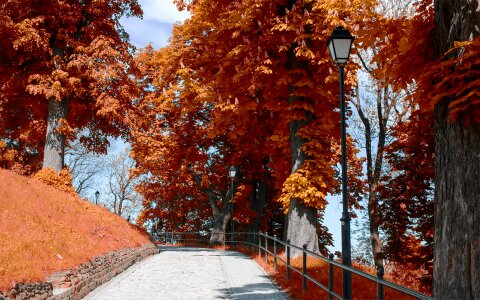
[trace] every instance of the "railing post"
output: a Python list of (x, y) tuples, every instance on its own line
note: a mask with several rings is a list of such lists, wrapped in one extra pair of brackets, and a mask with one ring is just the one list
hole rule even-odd
[(252, 250), (251, 243), (252, 243), (256, 240), (255, 239), (253, 234), (253, 238), (252, 240), (252, 235), (251, 233), (247, 233), (245, 237), (247, 238), (248, 247), (249, 253), (249, 255)]
[(254, 247), (256, 243), (257, 239), (256, 238), (257, 234), (255, 233), (253, 233), (253, 238), (251, 242), (252, 245), (250, 245), (251, 247), (250, 249), (253, 255), (253, 253), (254, 249), (255, 251)]
[(287, 280), (291, 279), (290, 278), (290, 241), (288, 238), (286, 247), (287, 255)]
[(329, 261), (330, 259), (329, 266), (329, 300), (333, 300), (333, 296), (332, 294), (334, 287), (334, 267), (332, 263), (331, 262), (333, 261), (334, 255), (335, 254), (331, 253), (329, 255)]
[(276, 235), (274, 235), (274, 271), (277, 271), (277, 255), (276, 240)]
[(253, 239), (251, 240), (251, 244), (249, 245), (250, 247), (250, 252), (253, 252), (254, 250), (254, 246), (256, 243), (256, 233), (253, 233)]
[(164, 236), (164, 243), (167, 244), (167, 231), (165, 231)]
[(258, 249), (258, 253), (260, 259), (261, 257), (261, 240), (260, 231), (258, 234), (258, 246), (259, 244)]
[(234, 230), (232, 236), (233, 242), (232, 240), (233, 244), (233, 249), (236, 249), (236, 233)]
[(265, 234), (265, 261), (267, 268), (268, 266), (268, 241), (267, 234)]
[(307, 255), (305, 251), (307, 247), (307, 246), (305, 243), (303, 246), (303, 252), (302, 250), (303, 256), (303, 284), (302, 286), (303, 290), (306, 290), (307, 285), (306, 272), (307, 274), (306, 265), (307, 259)]
[[(383, 300), (384, 298), (384, 288), (382, 283), (380, 282), (378, 282), (377, 285), (377, 299), (379, 300)], [(384, 273), (384, 269), (383, 267), (379, 267), (378, 269), (377, 267), (377, 275), (378, 279), (383, 280)]]

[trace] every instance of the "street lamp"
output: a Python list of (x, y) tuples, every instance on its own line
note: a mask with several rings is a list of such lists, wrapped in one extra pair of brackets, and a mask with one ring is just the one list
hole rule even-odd
[(98, 204), (98, 201), (100, 193), (101, 192), (97, 191), (95, 193), (95, 204)]
[(232, 196), (231, 201), (231, 223), (232, 237), (233, 240), (234, 236), (234, 224), (233, 220), (234, 208), (233, 195), (234, 197), (234, 188), (233, 184), (234, 182), (234, 178), (236, 174), (236, 168), (235, 166), (231, 166), (229, 169), (229, 175), (231, 179), (231, 192)]
[[(349, 58), (351, 48), (354, 38), (349, 31), (345, 29), (341, 26), (337, 26), (328, 40), (328, 47), (334, 63), (338, 66), (340, 75), (340, 95), (341, 117), (341, 139), (342, 161), (342, 200), (343, 208), (341, 220), (342, 228), (342, 261), (345, 266), (351, 266), (351, 248), (350, 225), (350, 218), (348, 210), (347, 177), (346, 137), (345, 110), (344, 87), (344, 67)], [(342, 273), (343, 289), (343, 299), (352, 299), (351, 289), (352, 287), (351, 279), (351, 275), (350, 271), (344, 269)]]

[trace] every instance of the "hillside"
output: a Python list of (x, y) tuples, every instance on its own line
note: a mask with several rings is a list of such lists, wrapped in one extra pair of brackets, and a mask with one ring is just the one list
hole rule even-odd
[(10, 289), (15, 282), (21, 282), (44, 281), (48, 275), (61, 270), (65, 270), (83, 263), (92, 258), (108, 252), (128, 247), (138, 247), (150, 242), (146, 233), (103, 208), (90, 203), (70, 194), (60, 191), (37, 180), (20, 176), (12, 172), (0, 169), (0, 290)]

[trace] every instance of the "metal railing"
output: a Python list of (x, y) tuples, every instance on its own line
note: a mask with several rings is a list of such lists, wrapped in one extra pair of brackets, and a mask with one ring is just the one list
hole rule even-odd
[(158, 235), (157, 242), (161, 242), (174, 245), (179, 244), (189, 244), (196, 245), (209, 244), (209, 240), (210, 234), (209, 232), (165, 232)]
[[(277, 271), (278, 262), (283, 263), (286, 267), (286, 274), (287, 280), (291, 280), (291, 271), (300, 275), (302, 279), (302, 286), (303, 290), (307, 290), (308, 282), (312, 283), (322, 289), (329, 295), (327, 299), (335, 299), (344, 300), (341, 295), (334, 291), (334, 267), (349, 271), (353, 274), (357, 275), (375, 283), (377, 287), (376, 292), (378, 300), (383, 300), (385, 295), (384, 286), (403, 294), (410, 296), (415, 299), (429, 300), (433, 300), (434, 298), (383, 279), (384, 271), (379, 269), (377, 272), (377, 277), (354, 268), (346, 266), (334, 260), (333, 254), (330, 254), (328, 258), (315, 253), (306, 249), (307, 245), (301, 247), (291, 244), (289, 240), (284, 242), (276, 238), (260, 232), (256, 233), (248, 232), (236, 232), (234, 233), (225, 233), (223, 241), (219, 241), (225, 248), (227, 244), (232, 244), (234, 249), (239, 243), (256, 252), (258, 249), (258, 255), (261, 259), (265, 256), (265, 263), (269, 266), (269, 255), (273, 259), (273, 270)], [(195, 245), (210, 244), (209, 236), (210, 232), (167, 232), (162, 235), (164, 242), (173, 244), (178, 243), (183, 243)], [(328, 264), (328, 286), (320, 282), (307, 272), (307, 257), (316, 258)], [(302, 269), (294, 267), (291, 263), (291, 249), (296, 249), (302, 251)], [(283, 250), (284, 256), (279, 256), (279, 250)]]

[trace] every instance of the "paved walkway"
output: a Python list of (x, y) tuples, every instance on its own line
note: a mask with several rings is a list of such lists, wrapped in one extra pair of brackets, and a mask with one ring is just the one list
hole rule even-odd
[(103, 285), (97, 288), (84, 298), (90, 300), (135, 300), (164, 299), (235, 299), (250, 300), (259, 299), (286, 300), (284, 294), (277, 289), (255, 262), (245, 255), (235, 252), (199, 248), (179, 247), (161, 247), (161, 253), (152, 256), (136, 264)]

